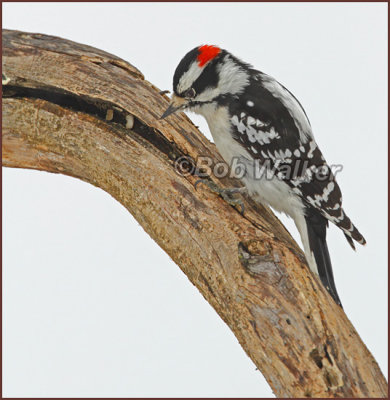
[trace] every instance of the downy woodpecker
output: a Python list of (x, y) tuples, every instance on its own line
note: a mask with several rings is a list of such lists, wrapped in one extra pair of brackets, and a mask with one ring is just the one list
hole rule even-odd
[(190, 110), (205, 117), (217, 148), (226, 162), (230, 165), (233, 159), (238, 160), (245, 166), (245, 173), (241, 178), (249, 195), (257, 201), (270, 206), (278, 212), (283, 212), (293, 218), (301, 237), (307, 261), (311, 270), (316, 273), (337, 304), (341, 305), (335, 286), (330, 258), (326, 241), (326, 232), (329, 220), (342, 230), (349, 244), (355, 249), (354, 240), (363, 245), (365, 240), (343, 210), (340, 189), (313, 136), (311, 125), (305, 112), (301, 105), (291, 92), (269, 75), (254, 69), (228, 52), (216, 46), (204, 45), (195, 48), (185, 55), (177, 67), (173, 79), (173, 92), (171, 104), (161, 118), (165, 118), (176, 111)]

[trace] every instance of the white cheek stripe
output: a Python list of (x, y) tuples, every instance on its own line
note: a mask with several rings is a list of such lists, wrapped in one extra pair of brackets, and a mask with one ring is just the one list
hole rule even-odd
[(199, 66), (197, 61), (196, 61), (191, 64), (191, 65), (189, 69), (183, 74), (179, 81), (177, 88), (178, 92), (181, 93), (190, 88), (191, 86), (195, 81), (201, 74), (204, 68)]

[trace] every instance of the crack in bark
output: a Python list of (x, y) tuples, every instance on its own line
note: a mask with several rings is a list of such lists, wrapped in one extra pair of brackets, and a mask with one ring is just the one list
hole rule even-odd
[[(185, 154), (178, 148), (174, 142), (170, 142), (157, 130), (148, 126), (134, 116), (134, 123), (131, 129), (127, 128), (127, 117), (131, 114), (119, 106), (110, 102), (102, 101), (56, 88), (47, 87), (36, 88), (9, 84), (3, 87), (2, 98), (27, 98), (44, 100), (70, 110), (87, 114), (111, 124), (119, 124), (124, 128), (137, 134), (147, 141), (170, 159), (174, 161)], [(112, 116), (108, 121), (107, 112), (112, 112)]]

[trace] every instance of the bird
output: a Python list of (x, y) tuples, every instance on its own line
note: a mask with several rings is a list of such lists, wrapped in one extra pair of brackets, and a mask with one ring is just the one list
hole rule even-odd
[(301, 104), (291, 92), (274, 78), (238, 58), (226, 50), (214, 45), (205, 44), (194, 48), (181, 59), (173, 75), (173, 92), (169, 106), (159, 119), (164, 119), (178, 111), (191, 111), (201, 115), (205, 118), (217, 149), (227, 164), (238, 161), (245, 168), (240, 178), (248, 195), (256, 201), (292, 218), (299, 232), (308, 266), (319, 278), (335, 302), (342, 307), (336, 288), (326, 237), (329, 221), (341, 229), (351, 247), (355, 250), (354, 241), (364, 246), (367, 242), (346, 214), (342, 206), (342, 195), (334, 174), (322, 154), (315, 140), (309, 119)]

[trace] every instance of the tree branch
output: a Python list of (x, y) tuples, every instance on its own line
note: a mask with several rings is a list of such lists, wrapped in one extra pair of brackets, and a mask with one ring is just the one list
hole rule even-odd
[[(387, 384), (376, 362), (341, 309), (333, 301), (307, 267), (302, 253), (278, 219), (268, 210), (246, 199), (244, 216), (204, 186), (193, 187), (198, 177), (193, 173), (183, 177), (175, 171), (175, 164), (184, 156), (195, 160), (200, 156), (209, 156), (216, 162), (222, 160), (215, 148), (182, 113), (163, 121), (157, 120), (168, 105), (167, 99), (132, 65), (112, 55), (90, 47), (54, 37), (6, 30), (3, 34), (3, 71), (9, 81), (3, 88), (3, 165), (9, 167), (30, 168), (73, 176), (103, 189), (126, 207), (148, 233), (172, 258), (232, 330), (243, 348), (263, 374), (278, 397), (387, 397)], [(232, 180), (209, 177), (221, 187), (231, 186)]]

